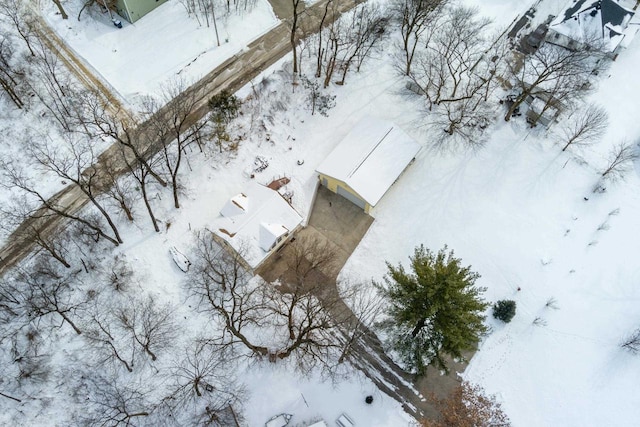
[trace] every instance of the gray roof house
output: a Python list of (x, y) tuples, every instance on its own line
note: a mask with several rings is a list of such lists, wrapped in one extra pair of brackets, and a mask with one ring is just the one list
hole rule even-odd
[(640, 27), (640, 20), (633, 9), (636, 0), (571, 0), (550, 24), (548, 33), (546, 37), (547, 42), (572, 50), (582, 48), (585, 43), (601, 43), (604, 51), (611, 56), (615, 58), (621, 49), (627, 46)]

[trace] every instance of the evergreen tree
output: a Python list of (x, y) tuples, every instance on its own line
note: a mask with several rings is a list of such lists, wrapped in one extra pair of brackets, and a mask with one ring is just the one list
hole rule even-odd
[(462, 351), (474, 349), (480, 337), (486, 330), (483, 312), (488, 305), (480, 297), (485, 288), (475, 286), (475, 282), (480, 276), (468, 267), (462, 267), (460, 259), (454, 257), (453, 251), (448, 251), (446, 246), (436, 254), (422, 246), (417, 247), (411, 260), (411, 272), (407, 272), (401, 264), (396, 267), (387, 262), (388, 271), (383, 283), (377, 285), (389, 303), (389, 318), (380, 324), (388, 335), (388, 345), (399, 354), (407, 369), (419, 375), (423, 375), (430, 364), (449, 372), (444, 359), (445, 354), (462, 359)]
[(516, 311), (516, 302), (512, 300), (499, 300), (493, 307), (493, 314), (494, 318), (501, 320), (506, 323), (509, 323), (515, 315)]

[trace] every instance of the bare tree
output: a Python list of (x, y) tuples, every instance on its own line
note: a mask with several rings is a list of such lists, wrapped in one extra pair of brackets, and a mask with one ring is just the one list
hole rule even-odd
[(60, 0), (52, 0), (58, 9), (59, 12), (61, 16), (64, 20), (68, 19), (68, 16), (65, 10), (62, 5)]
[(620, 343), (620, 347), (630, 352), (635, 355), (640, 352), (640, 329), (637, 329), (624, 338), (622, 342)]
[(110, 311), (112, 306), (101, 300), (101, 304), (95, 303), (86, 319), (84, 328), (85, 332), (84, 337), (90, 346), (96, 350), (97, 365), (102, 366), (109, 361), (119, 363), (129, 372), (133, 372), (135, 361), (136, 351), (133, 347), (133, 340), (127, 335), (122, 334), (113, 315)]
[(0, 85), (4, 91), (6, 93), (17, 108), (22, 109), (25, 105), (22, 99), (21, 88), (22, 83), (24, 80), (24, 71), (14, 65), (14, 50), (10, 39), (7, 33), (2, 32), (0, 35)]
[(112, 426), (134, 426), (138, 419), (149, 416), (153, 407), (148, 397), (149, 391), (145, 385), (132, 380), (126, 382), (114, 376), (110, 377), (99, 375), (88, 376), (86, 387), (88, 391), (85, 403), (87, 410), (83, 418), (89, 425)]
[(562, 99), (563, 103), (568, 104), (571, 100), (583, 95), (588, 87), (586, 83), (595, 66), (595, 58), (599, 57), (597, 50), (589, 49), (570, 50), (549, 44), (544, 44), (532, 54), (522, 57), (517, 54), (511, 64), (510, 70), (516, 84), (516, 88), (520, 91), (505, 116), (505, 121), (509, 121), (516, 109), (530, 96), (540, 95), (549, 100), (545, 106), (545, 109), (549, 107), (553, 99)]
[(26, 241), (33, 242), (42, 250), (67, 268), (72, 267), (67, 259), (67, 253), (68, 237), (63, 230), (57, 230), (52, 233), (44, 230), (29, 220), (35, 210), (24, 195), (21, 197), (15, 197), (10, 199), (6, 206), (0, 207), (1, 222), (0, 226), (6, 233), (14, 233), (12, 237)]
[(85, 124), (91, 128), (91, 136), (110, 137), (127, 150), (123, 152), (125, 156), (131, 154), (135, 161), (140, 163), (157, 182), (165, 188), (168, 184), (153, 167), (149, 164), (146, 154), (149, 149), (155, 142), (152, 138), (155, 136), (147, 129), (141, 130), (136, 128), (135, 120), (125, 111), (117, 110), (115, 111), (107, 105), (105, 101), (98, 96), (93, 96), (85, 99), (85, 106), (84, 111), (86, 111)]
[(492, 43), (486, 36), (486, 30), (492, 21), (485, 18), (479, 18), (477, 9), (461, 6), (444, 8), (429, 21), (429, 36), (425, 41), (426, 47), (418, 53), (416, 68), (409, 72), (409, 76), (422, 90), (431, 105), (470, 99), (481, 93), (495, 67), (486, 57)]
[(563, 129), (563, 141), (564, 145), (561, 151), (565, 151), (571, 145), (579, 145), (593, 143), (603, 135), (608, 125), (608, 116), (605, 109), (594, 104), (590, 104), (585, 108), (579, 109), (570, 116), (567, 123)]
[[(250, 352), (244, 356), (268, 357), (271, 362), (285, 359), (292, 360), (298, 370), (305, 373), (316, 367), (331, 375), (337, 371), (347, 344), (348, 328), (354, 325), (349, 317), (333, 316), (332, 308), (344, 305), (337, 293), (324, 293), (327, 278), (318, 271), (322, 263), (316, 263), (316, 276), (313, 281), (308, 273), (301, 273), (307, 278), (303, 281), (295, 281), (277, 286), (252, 279), (245, 269), (241, 256), (220, 247), (209, 232), (204, 232), (199, 235), (190, 277), (186, 285), (191, 296), (198, 300), (200, 310), (210, 313), (224, 325), (224, 332), (219, 336), (210, 338), (207, 342), (216, 348), (239, 352), (243, 349)], [(266, 324), (270, 329), (269, 335), (262, 332)], [(308, 266), (302, 266), (300, 270), (308, 270)]]
[(106, 192), (125, 215), (128, 220), (134, 222), (133, 209), (133, 205), (136, 199), (135, 194), (135, 189), (133, 183), (120, 175), (121, 166), (120, 162), (122, 159), (117, 156), (108, 156), (101, 163), (103, 167), (100, 170), (104, 172), (103, 177), (105, 182)]
[(35, 56), (34, 48), (31, 43), (34, 36), (34, 30), (35, 20), (26, 3), (20, 0), (0, 0), (0, 15), (6, 17), (15, 28), (19, 36), (25, 43), (31, 55)]
[(22, 315), (28, 323), (46, 318), (59, 317), (63, 324), (67, 323), (78, 334), (83, 333), (72, 318), (77, 310), (83, 307), (87, 301), (87, 297), (74, 289), (78, 282), (77, 271), (64, 274), (58, 271), (44, 259), (38, 259), (32, 268), (20, 270), (16, 280), (5, 281), (0, 285), (4, 289), (3, 294), (12, 294), (14, 299), (18, 301), (21, 308)]
[[(378, 5), (365, 3), (350, 11), (337, 20), (332, 21), (328, 28), (322, 30), (318, 36), (317, 71), (324, 68), (325, 77), (323, 87), (328, 87), (336, 70), (342, 71), (342, 77), (336, 84), (344, 84), (347, 73), (354, 63), (358, 72), (364, 60), (370, 55), (372, 50), (385, 35), (384, 31), (388, 20)], [(335, 7), (335, 5), (327, 3), (324, 12), (323, 23), (329, 13), (330, 7)], [(330, 11), (335, 14), (335, 10)], [(316, 75), (322, 74), (317, 72)]]
[(41, 232), (46, 233), (44, 226), (39, 220), (45, 220), (52, 215), (56, 215), (71, 220), (80, 225), (94, 237), (96, 241), (102, 237), (116, 246), (120, 243), (104, 231), (101, 223), (94, 218), (91, 214), (86, 212), (77, 214), (69, 211), (68, 207), (61, 205), (57, 197), (48, 197), (38, 189), (32, 178), (27, 175), (24, 170), (24, 166), (14, 161), (7, 161), (0, 159), (0, 173), (3, 179), (3, 185), (8, 188), (17, 190), (26, 201), (26, 206), (30, 207), (28, 223), (22, 226), (27, 227), (31, 226), (40, 228)]
[(382, 10), (379, 5), (372, 3), (365, 3), (350, 13), (351, 23), (345, 27), (349, 30), (345, 36), (343, 52), (341, 56), (340, 64), (342, 72), (342, 78), (338, 84), (343, 85), (346, 79), (346, 75), (352, 64), (355, 60), (356, 66), (356, 70), (359, 71), (364, 59), (368, 57), (372, 49), (383, 38), (388, 21), (387, 17), (383, 15)]
[[(497, 77), (500, 73), (506, 50), (502, 33), (487, 37), (487, 29), (491, 21), (485, 18), (478, 17), (477, 9), (460, 6), (445, 6), (436, 8), (429, 13), (429, 18), (422, 29), (424, 48), (418, 47), (413, 54), (415, 59), (408, 75), (417, 93), (425, 97), (427, 110), (432, 114), (430, 119), (434, 127), (471, 145), (479, 145), (482, 141), (481, 136), (491, 120), (493, 112), (488, 103), (489, 96), (497, 85)], [(403, 72), (407, 61), (402, 61)]]
[(157, 360), (157, 352), (169, 346), (176, 337), (176, 327), (173, 318), (173, 308), (169, 305), (159, 306), (153, 298), (148, 297), (144, 300), (131, 300), (126, 304), (117, 309), (116, 315), (121, 327), (129, 333), (135, 341), (151, 359), (153, 362)]
[(312, 238), (307, 236), (298, 238), (289, 244), (286, 263), (289, 271), (293, 273), (293, 277), (288, 277), (288, 282), (292, 282), (303, 286), (311, 276), (318, 273), (323, 274), (330, 271), (334, 271), (337, 265), (337, 257), (335, 249), (328, 240), (321, 240), (317, 238)]
[(63, 143), (55, 142), (49, 136), (45, 136), (42, 142), (36, 142), (29, 147), (28, 154), (42, 170), (53, 172), (58, 176), (73, 183), (86, 196), (107, 222), (113, 233), (114, 239), (118, 244), (123, 242), (119, 232), (112, 218), (97, 198), (104, 186), (96, 164), (98, 159), (93, 147), (93, 142), (84, 137), (77, 138), (73, 135), (67, 133), (62, 135)]
[(155, 157), (145, 164), (136, 161), (132, 161), (128, 159), (124, 151), (120, 152), (120, 157), (127, 167), (131, 175), (138, 183), (147, 212), (150, 218), (155, 231), (158, 232), (160, 231), (157, 220), (150, 202), (148, 190), (150, 171), (157, 166), (153, 163), (158, 161), (160, 157)]
[(418, 44), (422, 41), (422, 35), (429, 26), (429, 21), (434, 18), (431, 16), (437, 8), (442, 7), (445, 1), (439, 0), (395, 0), (392, 6), (392, 12), (395, 16), (400, 18), (401, 24), (402, 45), (404, 56), (404, 74), (410, 75), (411, 71), (411, 67)]
[[(194, 114), (200, 106), (202, 95), (198, 90), (186, 90), (186, 83), (181, 80), (176, 80), (164, 88), (164, 100), (168, 103), (162, 110), (163, 114), (159, 114), (160, 106), (155, 100), (148, 98), (145, 105), (146, 113), (156, 140), (160, 140), (165, 167), (171, 178), (174, 203), (175, 208), (179, 208), (179, 193), (180, 187), (178, 177), (186, 147), (200, 138), (200, 132), (207, 123), (204, 119), (194, 120)], [(170, 102), (179, 96), (179, 102)]]
[[(171, 376), (173, 382), (170, 393), (163, 401), (170, 415), (181, 424), (190, 424), (195, 422), (224, 427), (238, 424), (240, 417), (238, 413), (246, 394), (244, 387), (236, 378), (231, 368), (234, 364), (232, 355), (222, 354), (200, 340), (196, 340), (186, 348), (184, 358), (176, 361), (173, 366)], [(192, 419), (195, 415), (196, 420)]]
[(92, 6), (97, 5), (101, 9), (106, 7), (109, 13), (116, 8), (117, 0), (84, 0), (83, 5), (78, 14), (77, 19), (79, 21), (84, 10)]
[(601, 174), (601, 179), (604, 180), (615, 181), (623, 178), (630, 168), (633, 162), (639, 158), (638, 151), (638, 144), (633, 144), (626, 142), (620, 142), (622, 143), (615, 144), (610, 153), (608, 166), (603, 171)]
[(298, 9), (301, 3), (304, 7), (304, 2), (301, 0), (291, 0), (293, 9), (292, 10), (292, 16), (290, 38), (290, 42), (292, 50), (293, 56), (293, 69), (294, 83), (296, 79), (298, 74), (298, 56), (297, 47), (298, 41), (296, 33), (298, 29), (298, 21), (300, 12)]

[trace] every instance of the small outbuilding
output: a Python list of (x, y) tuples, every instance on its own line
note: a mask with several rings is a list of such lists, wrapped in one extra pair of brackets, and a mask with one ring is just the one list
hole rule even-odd
[(395, 124), (381, 119), (366, 117), (357, 123), (349, 133), (317, 168), (320, 183), (331, 191), (345, 198), (360, 207), (367, 213), (375, 206), (413, 160), (421, 148), (420, 144), (413, 139)]
[(116, 0), (116, 9), (119, 15), (124, 18), (130, 23), (134, 23), (145, 15), (153, 10), (167, 1), (168, 0)]
[(255, 182), (251, 182), (244, 190), (227, 201), (220, 211), (220, 216), (212, 223), (212, 231), (244, 258), (245, 262), (252, 268), (257, 268), (268, 255), (279, 248), (301, 225), (303, 219), (294, 208), (281, 196), (279, 192)]

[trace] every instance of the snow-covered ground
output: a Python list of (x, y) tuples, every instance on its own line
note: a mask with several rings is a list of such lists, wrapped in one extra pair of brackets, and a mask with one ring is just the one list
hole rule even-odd
[(66, 2), (65, 6), (71, 18), (67, 20), (60, 19), (54, 4), (50, 2), (45, 5), (45, 18), (62, 38), (101, 75), (107, 80), (126, 101), (134, 103), (137, 97), (145, 95), (158, 95), (162, 93), (162, 87), (178, 77), (188, 82), (196, 81), (230, 57), (242, 50), (249, 42), (279, 23), (267, 0), (257, 0), (252, 10), (238, 14), (233, 13), (226, 17), (218, 17), (219, 47), (213, 25), (208, 28), (204, 22), (200, 26), (194, 17), (189, 17), (183, 4), (178, 0), (170, 0), (131, 25), (122, 18), (123, 29), (114, 27), (107, 13), (100, 13), (95, 6), (90, 10), (91, 15), (85, 11), (80, 22), (75, 18), (83, 1)]
[[(640, 40), (636, 40), (613, 64), (590, 99), (606, 107), (611, 125), (601, 143), (561, 153), (554, 131), (530, 130), (520, 118), (506, 124), (499, 116), (484, 147), (474, 151), (434, 144), (441, 136), (421, 126), (420, 102), (403, 94), (404, 83), (391, 66), (391, 47), (363, 66), (361, 73), (349, 75), (344, 86), (331, 88), (338, 105), (326, 117), (308, 114), (300, 88), (294, 95), (277, 75), (263, 86), (262, 113), (267, 114), (268, 141), (263, 133), (250, 133), (232, 157), (214, 161), (194, 153), (189, 155), (189, 170), (183, 173), (185, 194), (180, 212), (170, 207), (170, 194), (159, 192), (153, 202), (165, 226), (160, 234), (152, 233), (141, 204), (137, 206), (139, 220), (132, 226), (123, 225), (126, 243), (118, 248), (136, 266), (143, 288), (179, 305), (186, 301), (179, 285), (183, 275), (172, 262), (168, 249), (174, 245), (187, 254), (195, 231), (210, 225), (228, 198), (238, 193), (251, 179), (248, 173), (257, 154), (269, 160), (269, 167), (254, 178), (263, 184), (283, 175), (290, 177), (294, 207), (305, 217), (309, 211), (318, 165), (362, 117), (371, 116), (393, 121), (424, 146), (418, 157), (371, 213), (376, 219), (340, 276), (361, 282), (363, 286), (385, 275), (385, 261), (406, 263), (416, 245), (423, 244), (435, 251), (447, 243), (466, 264), (482, 275), (477, 284), (487, 287), (487, 300), (516, 299), (517, 315), (507, 326), (487, 317), (491, 330), (463, 376), (496, 394), (515, 426), (631, 426), (637, 424), (640, 395), (636, 391), (640, 375), (640, 359), (622, 351), (618, 346), (623, 336), (640, 326), (640, 289), (636, 285), (640, 277), (637, 255), (640, 251), (640, 167), (637, 163), (625, 181), (610, 185), (602, 195), (590, 193), (611, 146), (622, 140), (639, 141), (640, 133), (636, 102), (640, 95), (636, 72), (640, 64)], [(269, 365), (244, 371), (252, 395), (245, 406), (248, 425), (262, 425), (270, 416), (283, 412), (296, 413), (295, 423), (321, 417), (330, 423), (344, 410), (360, 425), (397, 427), (410, 422), (395, 401), (374, 391), (372, 383), (355, 378), (334, 388), (315, 379), (301, 380), (289, 372)], [(165, 72), (133, 83), (132, 72), (121, 73), (108, 61), (95, 67), (125, 96), (154, 92), (164, 80), (178, 71), (165, 63)], [(496, 20), (497, 26), (505, 26), (531, 5), (503, 0), (465, 0)], [(146, 20), (163, 11), (165, 5), (130, 28), (139, 29)], [(107, 28), (107, 19), (101, 32), (116, 37), (117, 29)], [(374, 393), (374, 405), (366, 406), (363, 398)], [(239, 120), (248, 132), (249, 114)], [(280, 63), (263, 74), (267, 77), (284, 64)], [(288, 110), (272, 112), (279, 105), (289, 106)], [(89, 27), (87, 16), (77, 25)], [(241, 96), (253, 93), (246, 87)], [(73, 41), (72, 31), (64, 35)]]

